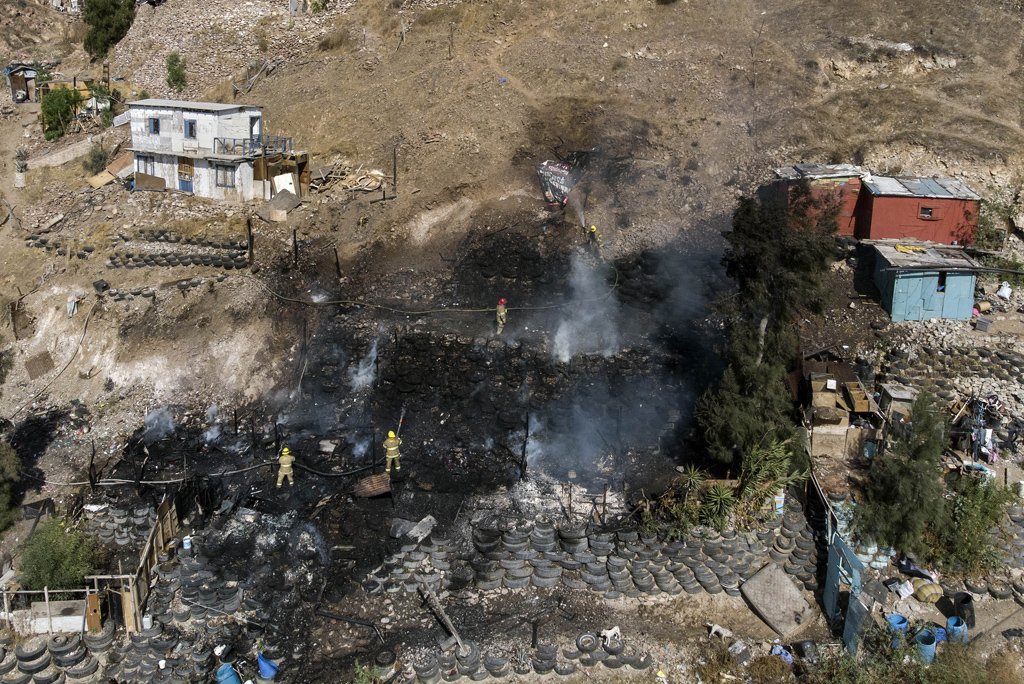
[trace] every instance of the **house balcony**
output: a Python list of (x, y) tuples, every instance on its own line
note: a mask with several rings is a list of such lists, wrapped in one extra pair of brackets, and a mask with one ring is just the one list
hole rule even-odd
[(251, 156), (268, 155), (292, 152), (292, 137), (262, 135), (248, 138), (236, 138), (214, 137), (214, 154), (228, 156)]

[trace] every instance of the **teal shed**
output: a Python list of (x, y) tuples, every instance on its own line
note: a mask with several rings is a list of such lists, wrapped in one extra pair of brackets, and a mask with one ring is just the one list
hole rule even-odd
[[(881, 302), (893, 321), (938, 319), (969, 320), (972, 315), (977, 269), (980, 265), (965, 254), (962, 248), (909, 240), (905, 241), (883, 241), (875, 244), (875, 259), (874, 280), (881, 294)], [(897, 246), (901, 247), (910, 251), (897, 250)]]

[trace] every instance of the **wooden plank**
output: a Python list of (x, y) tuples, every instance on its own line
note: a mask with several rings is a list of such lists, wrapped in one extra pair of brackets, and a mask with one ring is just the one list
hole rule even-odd
[(380, 473), (359, 480), (355, 485), (353, 491), (354, 495), (360, 497), (367, 498), (387, 493), (391, 491), (390, 482), (390, 476), (386, 473)]
[(91, 634), (97, 632), (102, 628), (102, 623), (99, 599), (98, 594), (92, 593), (87, 596), (86, 613), (86, 625)]

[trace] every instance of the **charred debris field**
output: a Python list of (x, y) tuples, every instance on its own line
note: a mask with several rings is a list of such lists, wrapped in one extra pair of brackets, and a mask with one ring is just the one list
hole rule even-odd
[[(152, 411), (130, 439), (120, 459), (101, 476), (123, 484), (85, 495), (87, 505), (144, 519), (166, 495), (175, 499), (193, 550), (160, 566), (170, 579), (199, 566), (219, 588), (241, 588), (242, 629), (196, 634), (196, 610), (183, 622), (183, 599), (173, 591), (150, 600), (156, 621), (198, 647), (227, 639), (241, 655), (258, 645), (296, 681), (321, 681), (338, 667), (370, 662), (382, 650), (422, 669), (449, 632), (420, 595), (421, 584), (441, 595), (462, 637), (486, 648), (491, 665), (530, 649), (534, 622), (562, 618), (547, 631), (573, 639), (580, 630), (640, 624), (578, 580), (561, 583), (559, 560), (575, 567), (561, 548), (588, 535), (636, 534), (632, 515), (644, 495), (661, 490), (686, 460), (695, 400), (719, 373), (714, 348), (721, 331), (703, 306), (718, 281), (715, 250), (694, 240), (613, 258), (580, 249), (577, 228), (526, 225), (499, 231), (472, 231), (431, 270), (383, 272), (372, 248), (344, 270), (353, 276), (339, 296), (322, 283), (336, 267), (331, 250), (313, 244), (294, 261), (258, 275), (271, 315), (295, 332), (280, 385), (260, 401), (236, 407), (169, 405)], [(484, 538), (533, 534), (535, 547), (561, 554), (548, 581), (520, 572), (523, 588), (480, 593), (497, 562), (480, 556)], [(352, 496), (357, 481), (383, 471), (383, 440), (391, 429), (402, 439), (401, 470), (390, 475), (390, 493), (368, 498)], [(112, 533), (102, 511), (89, 522), (116, 551), (109, 557), (128, 564), (140, 534)], [(295, 456), (295, 485), (276, 489), (277, 454), (286, 446)], [(494, 305), (502, 297), (509, 301), (508, 323), (501, 335), (495, 333)], [(320, 615), (326, 613), (372, 622), (383, 632), (383, 645), (372, 629)], [(417, 298), (403, 296), (412, 281), (419, 285)], [(641, 593), (632, 587), (620, 602)]]

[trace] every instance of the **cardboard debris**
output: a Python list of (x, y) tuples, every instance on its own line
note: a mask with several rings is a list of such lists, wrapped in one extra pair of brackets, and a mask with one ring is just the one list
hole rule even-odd
[(288, 173), (276, 176), (272, 179), (272, 183), (275, 193), (289, 192), (293, 194), (297, 194), (298, 180), (297, 175)]
[(128, 150), (117, 157), (106, 167), (106, 171), (116, 177), (123, 178), (132, 173), (134, 165), (134, 153)]
[[(257, 215), (265, 221), (272, 222), (284, 221), (288, 212), (300, 206), (301, 200), (292, 192), (286, 190), (277, 193), (271, 201), (265, 204), (257, 211)], [(282, 218), (280, 213), (275, 212), (284, 212), (285, 216)]]
[(763, 568), (740, 587), (742, 594), (765, 622), (783, 638), (788, 638), (812, 620), (813, 610), (793, 581), (778, 564), (771, 562)]
[(270, 222), (285, 222), (287, 219), (287, 212), (284, 210), (272, 208), (270, 210)]
[(134, 189), (138, 190), (157, 191), (162, 192), (166, 190), (164, 178), (162, 178), (142, 173), (135, 173), (134, 178)]
[(109, 172), (105, 170), (98, 174), (87, 179), (87, 181), (92, 188), (97, 189), (105, 185), (114, 181), (117, 178)]

